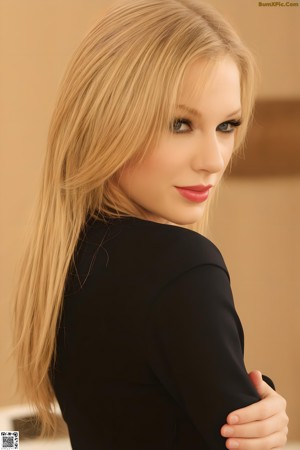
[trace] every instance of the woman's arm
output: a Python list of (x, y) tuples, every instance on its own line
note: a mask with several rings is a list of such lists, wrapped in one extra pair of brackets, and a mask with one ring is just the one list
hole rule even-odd
[(242, 450), (267, 450), (275, 448), (281, 448), (287, 443), (288, 423), (289, 419), (286, 413), (286, 402), (284, 398), (277, 393), (262, 379), (262, 374), (258, 371), (252, 371), (249, 376), (261, 397), (260, 401), (242, 409), (234, 411), (227, 416), (227, 424), (221, 428), (221, 435), (227, 439), (226, 446), (228, 449), (235, 448)]
[(148, 362), (155, 374), (175, 401), (188, 416), (207, 444), (207, 448), (224, 450), (226, 441), (221, 435), (220, 430), (229, 413), (259, 401), (260, 396), (248, 376), (243, 359), (243, 331), (234, 306), (228, 273), (224, 268), (213, 264), (205, 264), (193, 268), (183, 273), (165, 286), (153, 300), (149, 312), (147, 328), (145, 328), (148, 353)]

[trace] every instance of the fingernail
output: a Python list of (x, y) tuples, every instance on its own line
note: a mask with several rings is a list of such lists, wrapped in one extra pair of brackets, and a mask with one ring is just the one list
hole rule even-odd
[(223, 428), (222, 433), (225, 437), (228, 437), (232, 435), (233, 433), (233, 429), (229, 427), (228, 428), (227, 426)]
[(236, 441), (230, 441), (229, 448), (237, 448), (239, 447), (239, 443)]
[(239, 419), (238, 416), (234, 415), (232, 417), (231, 415), (228, 419), (228, 423), (232, 425), (238, 423)]

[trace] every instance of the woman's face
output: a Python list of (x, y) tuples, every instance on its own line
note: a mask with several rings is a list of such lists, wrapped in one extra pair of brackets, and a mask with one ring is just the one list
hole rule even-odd
[(146, 156), (140, 165), (133, 166), (125, 165), (121, 173), (119, 181), (121, 189), (126, 193), (129, 198), (149, 212), (148, 219), (156, 222), (188, 225), (200, 220), (204, 211), (206, 200), (210, 194), (208, 190), (201, 193), (186, 189), (182, 190), (177, 188), (200, 186), (205, 187), (212, 185), (210, 192), (217, 185), (223, 174), (232, 154), (237, 126), (241, 117), (240, 86), (240, 78), (238, 68), (231, 58), (227, 56), (218, 62), (204, 86), (196, 92), (191, 90), (197, 83), (201, 85), (201, 71), (204, 67), (202, 62), (195, 62), (186, 73), (178, 104), (178, 108), (173, 122), (161, 137), (158, 146)]

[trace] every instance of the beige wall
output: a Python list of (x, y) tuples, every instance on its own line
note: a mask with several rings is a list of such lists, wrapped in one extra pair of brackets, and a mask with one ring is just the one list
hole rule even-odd
[[(58, 84), (67, 61), (87, 29), (93, 24), (105, 2), (98, 0), (0, 0), (0, 92), (1, 198), (2, 202), (1, 241), (0, 366), (0, 406), (16, 403), (21, 399), (14, 392), (14, 364), (7, 360), (10, 345), (10, 323), (8, 319), (15, 269), (24, 230), (36, 193), (45, 147), (47, 128)], [(298, 178), (234, 179), (226, 181), (212, 229), (213, 239), (221, 249), (230, 271), (236, 304), (244, 325), (246, 337), (246, 361), (249, 369), (258, 368), (273, 378), (278, 388), (288, 399), (291, 419), (290, 438), (300, 440), (299, 355), (299, 326), (300, 308), (299, 304), (300, 216), (300, 175)], [(230, 17), (244, 38), (256, 54), (263, 75), (259, 97), (285, 98), (300, 97), (300, 62), (299, 58), (300, 38), (300, 8), (261, 8), (255, 0), (215, 0), (211, 2)]]
[(234, 179), (226, 181), (220, 196), (218, 207), (215, 211), (210, 237), (220, 249), (231, 274), (231, 283), (237, 309), (243, 324), (245, 335), (245, 354), (246, 366), (249, 370), (258, 369), (273, 379), (277, 389), (288, 401), (288, 411), (291, 419), (290, 428), (290, 438), (300, 439), (300, 389), (299, 385), (300, 359), (300, 242), (299, 234), (300, 226), (300, 177), (287, 178), (283, 177), (266, 179)]

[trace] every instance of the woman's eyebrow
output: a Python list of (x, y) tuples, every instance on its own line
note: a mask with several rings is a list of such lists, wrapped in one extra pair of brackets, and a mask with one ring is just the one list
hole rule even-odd
[(185, 105), (180, 104), (175, 106), (178, 108), (184, 110), (199, 118), (201, 118), (202, 114), (197, 110), (186, 105)]
[[(197, 110), (193, 108), (186, 105), (178, 104), (180, 105), (176, 105), (177, 108), (182, 109), (188, 112), (198, 118), (201, 118), (202, 114)], [(238, 109), (229, 114), (226, 118), (226, 119), (241, 113), (241, 107), (238, 108)]]

